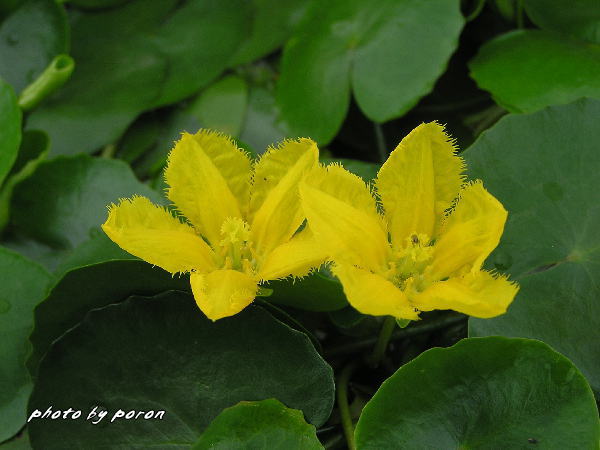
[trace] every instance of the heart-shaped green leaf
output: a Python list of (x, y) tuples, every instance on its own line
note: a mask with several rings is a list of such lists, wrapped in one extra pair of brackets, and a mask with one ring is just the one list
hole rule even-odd
[(26, 408), (27, 400), (32, 388), (32, 383), (24, 364), (30, 348), (28, 337), (33, 326), (33, 308), (42, 300), (51, 279), (50, 275), (40, 266), (19, 255), (0, 247), (0, 271), (2, 278), (0, 293), (0, 328), (2, 332), (2, 338), (0, 342), (0, 385), (0, 417), (0, 441), (4, 441), (16, 433), (24, 425), (26, 418)]
[(305, 422), (301, 411), (287, 408), (275, 398), (261, 401), (249, 402), (241, 402), (222, 411), (211, 423), (194, 446), (192, 450), (224, 449), (233, 450), (240, 450), (266, 448), (276, 450), (314, 450), (323, 449), (316, 435), (315, 427)]
[(568, 105), (548, 108), (533, 114), (508, 116), (482, 135), (465, 154), (469, 164), (469, 176), (484, 180), (486, 188), (501, 201), (508, 212), (508, 219), (500, 245), (488, 260), (493, 266), (508, 273), (520, 283), (521, 289), (507, 313), (494, 319), (470, 319), (470, 333), (475, 336), (499, 335), (540, 339), (570, 358), (585, 375), (594, 389), (600, 392), (600, 348), (597, 337), (600, 326), (600, 289), (597, 281), (600, 277), (600, 205), (595, 199), (600, 191), (600, 155), (598, 148), (600, 129), (597, 122), (600, 115), (600, 101), (584, 100)]
[(460, 2), (452, 0), (385, 0), (377, 2), (367, 2), (360, 0), (336, 0), (325, 3), (315, 2), (299, 29), (285, 47), (278, 89), (278, 98), (284, 117), (291, 126), (294, 135), (310, 136), (322, 143), (326, 143), (334, 137), (345, 118), (349, 103), (351, 87), (359, 107), (371, 120), (381, 122), (400, 116), (416, 104), (418, 100), (432, 89), (435, 81), (442, 73), (450, 56), (456, 47), (463, 22), (459, 7)]
[(547, 106), (568, 103), (582, 97), (600, 98), (600, 46), (571, 40), (562, 36), (538, 30), (520, 30), (503, 35), (484, 44), (477, 55), (470, 63), (471, 75), (482, 89), (489, 91), (500, 105), (512, 112), (532, 112)]
[(558, 449), (596, 449), (600, 435), (600, 429), (594, 397), (584, 377), (570, 361), (540, 341), (490, 337), (466, 339), (448, 349), (436, 348), (429, 350), (401, 368), (385, 382), (365, 407), (356, 428), (356, 442), (358, 450), (404, 448), (413, 450), (440, 449), (515, 449), (539, 448)]
[[(153, 298), (134, 297), (127, 301), (91, 312), (81, 323), (55, 342), (41, 363), (35, 387), (29, 403), (30, 414), (37, 410), (46, 410), (50, 404), (54, 410), (77, 409), (82, 411), (81, 417), (74, 420), (51, 420), (33, 419), (28, 425), (33, 448), (52, 449), (101, 447), (110, 448), (154, 447), (187, 448), (196, 442), (200, 434), (223, 409), (239, 402), (276, 398), (291, 408), (300, 409), (312, 425), (319, 426), (326, 421), (332, 408), (334, 389), (331, 368), (322, 360), (306, 336), (282, 324), (260, 307), (250, 306), (238, 315), (212, 322), (202, 316), (190, 294), (168, 292)], [(129, 420), (114, 414), (132, 411), (164, 411), (163, 418)], [(99, 425), (94, 425), (85, 418), (95, 406), (109, 412)]]

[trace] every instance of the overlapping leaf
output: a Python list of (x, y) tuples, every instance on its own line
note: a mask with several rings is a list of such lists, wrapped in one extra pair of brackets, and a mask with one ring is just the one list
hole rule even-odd
[(165, 410), (163, 420), (116, 420), (101, 426), (95, 426), (85, 420), (57, 421), (34, 420), (28, 424), (33, 448), (58, 449), (69, 447), (87, 447), (91, 441), (98, 447), (154, 447), (187, 448), (195, 442), (200, 434), (223, 409), (244, 400), (249, 401), (276, 398), (289, 407), (302, 410), (308, 421), (317, 426), (323, 424), (330, 414), (333, 401), (333, 381), (331, 368), (320, 358), (307, 337), (280, 323), (259, 307), (251, 306), (238, 315), (214, 323), (203, 317), (189, 294), (171, 292), (152, 298), (136, 298), (92, 312), (83, 321), (54, 344), (40, 365), (36, 385), (29, 404), (30, 410), (45, 408), (50, 404), (57, 409), (75, 408), (87, 412), (96, 405), (113, 414), (118, 410)]
[(133, 0), (118, 8), (80, 14), (72, 20), (72, 55), (76, 61), (77, 68), (68, 84), (42, 107), (30, 116), (29, 126), (46, 130), (52, 138), (54, 154), (72, 154), (93, 151), (116, 140), (131, 122), (143, 111), (178, 101), (192, 94), (215, 78), (228, 64), (246, 32), (248, 12), (246, 3), (240, 0), (203, 0), (180, 3), (175, 0)]

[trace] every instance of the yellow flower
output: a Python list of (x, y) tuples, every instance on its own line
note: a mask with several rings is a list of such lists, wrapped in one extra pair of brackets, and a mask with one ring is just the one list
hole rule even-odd
[(308, 227), (298, 231), (305, 219), (298, 196), (298, 184), (305, 174), (318, 165), (318, 147), (309, 139), (284, 141), (278, 148), (271, 148), (255, 163), (227, 137), (214, 132), (203, 130), (194, 135), (184, 134), (170, 154), (165, 176), (168, 185), (167, 196), (187, 221), (182, 221), (162, 207), (153, 204), (146, 198), (137, 196), (110, 206), (108, 218), (102, 226), (105, 233), (124, 250), (174, 274), (189, 272), (192, 291), (199, 308), (212, 320), (234, 315), (251, 303), (257, 294), (259, 282), (291, 276), (303, 276), (324, 261), (326, 255), (317, 245)]
[(337, 165), (316, 168), (299, 186), (304, 210), (315, 237), (334, 261), (332, 269), (343, 285), (348, 301), (360, 312), (372, 315), (389, 315), (404, 319), (417, 319), (419, 310), (452, 309), (477, 317), (488, 318), (504, 313), (518, 291), (518, 287), (504, 276), (481, 270), (484, 260), (498, 244), (505, 224), (507, 213), (500, 202), (485, 190), (481, 182), (464, 183), (464, 162), (455, 152), (454, 145), (438, 123), (428, 123), (416, 127), (393, 151), (377, 175), (375, 186), (380, 203), (379, 207), (369, 187), (359, 178)]

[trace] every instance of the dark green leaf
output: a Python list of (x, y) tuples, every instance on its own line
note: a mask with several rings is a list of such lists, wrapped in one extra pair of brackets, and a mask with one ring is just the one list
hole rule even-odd
[(86, 9), (101, 9), (118, 6), (127, 2), (131, 0), (68, 0), (69, 3), (78, 7)]
[(600, 430), (594, 397), (584, 377), (570, 361), (540, 341), (492, 337), (466, 339), (448, 349), (436, 348), (429, 350), (401, 368), (385, 382), (364, 409), (356, 428), (356, 441), (358, 450), (404, 448), (413, 450), (428, 449), (597, 449)]
[(470, 319), (470, 329), (472, 335), (500, 335), (541, 339), (571, 359), (589, 380), (593, 388), (600, 392), (600, 347), (597, 343), (597, 334), (600, 327), (600, 290), (597, 281), (600, 277), (600, 233), (600, 209), (597, 201), (593, 201), (600, 189), (600, 155), (598, 148), (600, 133), (597, 120), (600, 115), (600, 101), (584, 100), (569, 105), (549, 108), (530, 115), (508, 116), (479, 138), (465, 154), (469, 163), (469, 172), (472, 177), (483, 179), (487, 189), (499, 199), (508, 211), (508, 220), (500, 245), (488, 260), (494, 267), (507, 272), (521, 284), (521, 290), (505, 315), (492, 319)]
[(10, 86), (0, 79), (0, 186), (11, 169), (16, 159), (21, 139), (21, 111), (17, 104), (17, 100), (13, 90)]
[(234, 66), (250, 62), (267, 55), (281, 46), (291, 33), (293, 28), (303, 15), (309, 2), (302, 0), (287, 0), (283, 2), (279, 0), (252, 0), (252, 18), (250, 36), (246, 38), (234, 56), (230, 64)]
[(585, 96), (600, 98), (600, 46), (570, 40), (558, 35), (537, 30), (520, 30), (503, 35), (484, 44), (477, 55), (470, 63), (471, 75), (482, 89), (489, 91), (500, 105), (512, 112), (533, 112), (549, 105), (564, 104)]
[(26, 430), (19, 435), (14, 437), (9, 441), (0, 444), (0, 450), (32, 450), (28, 435)]
[(69, 154), (93, 151), (116, 140), (133, 120), (143, 111), (178, 101), (192, 94), (215, 78), (225, 69), (245, 34), (248, 5), (242, 0), (198, 0), (181, 3), (175, 0), (135, 0), (120, 7), (100, 12), (84, 13), (75, 17), (72, 24), (73, 45), (72, 54), (76, 61), (77, 68), (68, 84), (56, 95), (30, 116), (29, 126), (46, 130), (51, 136), (54, 153)]
[(153, 295), (170, 289), (189, 290), (189, 277), (173, 277), (168, 273), (145, 262), (134, 260), (124, 260), (122, 261), (108, 261), (71, 270), (54, 286), (47, 297), (35, 310), (35, 327), (30, 339), (33, 345), (33, 350), (27, 366), (34, 375), (40, 360), (55, 339), (59, 338), (63, 333), (80, 322), (88, 311), (124, 300), (132, 295)]
[(434, 82), (443, 71), (450, 56), (456, 47), (463, 22), (458, 1), (432, 0), (425, 2), (417, 0), (388, 0), (377, 2), (366, 2), (359, 0), (337, 0), (326, 4), (316, 2), (298, 31), (285, 47), (282, 64), (282, 71), (278, 89), (278, 100), (285, 118), (293, 127), (293, 134), (310, 136), (322, 143), (327, 143), (335, 136), (347, 112), (351, 86), (360, 108), (372, 120), (382, 122), (402, 115), (433, 88)]
[(138, 258), (128, 253), (108, 238), (108, 236), (100, 229), (93, 229), (91, 232), (91, 237), (77, 246), (72, 251), (66, 252), (64, 256), (60, 258), (58, 267), (54, 270), (54, 274), (57, 279), (61, 278), (65, 273), (73, 269), (102, 262), (116, 260), (138, 260)]
[(30, 346), (27, 339), (33, 326), (33, 308), (42, 300), (51, 279), (49, 274), (39, 265), (5, 249), (0, 247), (0, 272), (2, 276), (0, 295), (0, 328), (2, 332), (2, 338), (0, 342), (0, 385), (0, 417), (0, 442), (10, 438), (25, 424), (27, 400), (32, 388), (31, 379), (24, 365)]
[[(251, 306), (238, 315), (212, 322), (202, 316), (191, 296), (183, 293), (169, 292), (153, 298), (134, 297), (125, 302), (91, 312), (81, 323), (55, 342), (41, 363), (35, 387), (29, 404), (30, 412), (49, 407), (62, 410), (70, 407), (82, 410), (82, 418), (75, 420), (33, 420), (28, 424), (32, 445), (46, 450), (72, 448), (115, 448), (189, 448), (214, 418), (225, 408), (244, 400), (250, 401), (277, 398), (289, 407), (302, 410), (309, 421), (317, 427), (327, 421), (333, 402), (333, 385), (332, 370), (318, 355), (307, 337), (279, 322), (259, 307)], [(126, 411), (165, 410), (164, 418), (160, 420), (110, 420), (119, 409)], [(110, 413), (99, 426), (86, 421), (85, 417), (94, 406), (100, 406)]]
[(287, 408), (275, 398), (261, 401), (249, 402), (241, 402), (222, 411), (211, 423), (194, 446), (193, 450), (221, 449), (226, 450), (267, 449), (294, 450), (311, 450), (324, 449), (317, 438), (315, 428), (305, 422), (301, 411)]
[(307, 277), (297, 280), (288, 279), (269, 282), (265, 287), (273, 289), (273, 294), (267, 298), (268, 301), (279, 304), (293, 307), (304, 310), (313, 311), (332, 311), (340, 309), (348, 304), (341, 285), (338, 281), (328, 277), (320, 273), (315, 273)]
[(143, 195), (160, 203), (160, 198), (157, 193), (137, 180), (127, 165), (120, 161), (94, 158), (85, 155), (70, 157), (61, 157), (41, 163), (32, 175), (15, 188), (13, 196), (13, 224), (29, 236), (41, 242), (54, 247), (70, 249), (90, 238), (92, 230), (96, 230), (104, 221), (107, 215), (106, 206), (122, 197), (128, 197), (134, 194)]
[(0, 26), (0, 76), (12, 85), (16, 91), (20, 91), (33, 81), (48, 65), (56, 55), (69, 52), (69, 31), (66, 17), (63, 7), (57, 2), (53, 0), (29, 0), (12, 13)]
[(596, 43), (600, 43), (600, 6), (597, 0), (574, 0), (569, 2), (566, 8), (564, 0), (524, 0), (524, 6), (528, 16), (536, 25), (543, 29), (559, 32), (567, 34)]

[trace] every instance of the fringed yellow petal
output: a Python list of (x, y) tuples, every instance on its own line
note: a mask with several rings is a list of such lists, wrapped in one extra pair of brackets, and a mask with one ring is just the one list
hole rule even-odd
[(305, 174), (318, 164), (318, 149), (316, 143), (309, 139), (283, 141), (278, 147), (271, 147), (260, 159), (256, 165), (253, 180), (252, 195), (250, 210), (253, 217), (251, 224), (254, 244), (258, 255), (263, 256), (279, 245), (288, 241), (298, 229), (305, 218), (298, 198), (298, 184)]
[(390, 315), (402, 319), (408, 319), (413, 320), (418, 319), (418, 315), (410, 304), (405, 294), (391, 282), (378, 275), (365, 270), (354, 267), (350, 265), (340, 264), (335, 264), (332, 268), (333, 273), (339, 278), (343, 286), (344, 292), (350, 304), (361, 313), (376, 316)]
[(314, 170), (300, 185), (302, 205), (310, 227), (319, 243), (330, 256), (339, 263), (350, 264), (369, 269), (375, 272), (385, 269), (390, 251), (385, 226), (376, 209), (376, 203), (367, 185), (358, 177), (338, 165), (331, 165), (326, 168), (321, 167)]
[(214, 269), (213, 253), (209, 246), (196, 234), (193, 228), (181, 222), (162, 207), (154, 205), (146, 198), (137, 196), (130, 199), (122, 199), (118, 205), (110, 205), (109, 210), (109, 215), (102, 228), (109, 238), (126, 251), (150, 263), (158, 266), (172, 273), (185, 272), (195, 269), (201, 271), (209, 271)]
[(310, 229), (305, 228), (288, 242), (277, 247), (271, 252), (267, 256), (259, 271), (258, 276), (260, 280), (273, 280), (289, 276), (300, 277), (306, 276), (313, 269), (319, 266), (327, 259), (328, 255), (323, 248), (316, 241)]
[(449, 207), (457, 196), (463, 180), (464, 162), (457, 154), (453, 143), (440, 124), (433, 122), (420, 125), (407, 135), (390, 155), (379, 171), (376, 181), (377, 190), (383, 204), (393, 244), (398, 247), (404, 245), (407, 238), (414, 234), (424, 234), (430, 238), (435, 237), (436, 222), (443, 217), (443, 212)]
[(233, 270), (217, 270), (206, 274), (192, 273), (190, 277), (191, 288), (196, 302), (198, 306), (209, 319), (215, 321), (222, 318), (234, 315), (240, 312), (254, 300), (258, 287), (256, 281), (250, 276), (245, 273)]
[(462, 270), (478, 271), (487, 257), (498, 244), (503, 231), (507, 216), (507, 212), (499, 201), (485, 190), (481, 181), (468, 184), (462, 191), (458, 203), (445, 222), (440, 236), (434, 247), (434, 254), (430, 274), (435, 279), (440, 279), (451, 275), (457, 271)]
[(416, 307), (425, 311), (437, 309), (449, 309), (464, 313), (474, 317), (489, 318), (504, 314), (519, 290), (518, 284), (510, 282), (505, 276), (495, 275), (485, 271), (479, 271), (474, 273), (469, 273), (463, 277), (452, 278), (434, 283), (423, 292), (411, 298)]
[(226, 136), (211, 131), (203, 130), (194, 135), (184, 133), (171, 152), (165, 174), (166, 183), (170, 186), (167, 193), (168, 197), (196, 228), (204, 236), (214, 245), (219, 240), (221, 226), (227, 217), (244, 217), (244, 208), (249, 202), (251, 163), (247, 155)]

